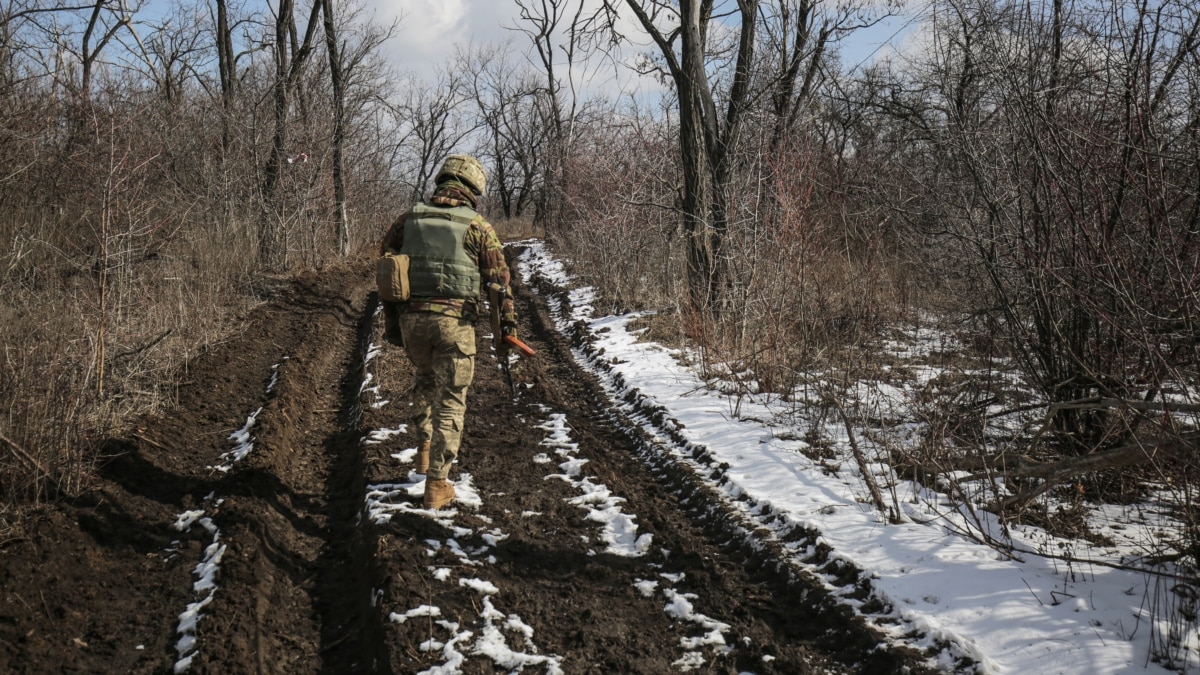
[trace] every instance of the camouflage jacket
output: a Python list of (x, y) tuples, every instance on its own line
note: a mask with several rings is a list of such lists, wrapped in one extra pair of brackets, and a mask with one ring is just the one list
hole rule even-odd
[[(509, 290), (511, 276), (502, 251), (502, 245), (492, 226), (481, 216), (477, 215), (468, 228), (464, 242), (464, 247), (469, 257), (476, 261), (479, 267), (481, 279), (481, 288), (485, 289), (489, 283), (496, 283), (505, 289), (505, 297), (501, 309), (501, 322), (516, 325), (515, 309)], [(476, 320), (479, 313), (479, 301), (475, 299), (429, 298), (421, 297), (400, 304), (400, 312), (430, 312)], [(475, 200), (469, 189), (454, 179), (440, 184), (427, 202), (431, 206), (455, 207), (464, 206), (475, 209)], [(403, 245), (405, 222), (411, 213), (411, 208), (395, 220), (387, 232), (381, 244), (381, 253), (399, 253)]]

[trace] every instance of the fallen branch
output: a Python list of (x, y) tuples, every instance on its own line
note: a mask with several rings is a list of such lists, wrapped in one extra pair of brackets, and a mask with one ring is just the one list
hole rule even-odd
[(52, 473), (42, 466), (40, 462), (26, 451), (19, 444), (0, 433), (0, 438), (10, 450), (12, 454), (44, 477), (53, 487), (57, 491), (61, 491), (61, 487), (59, 483)]
[(847, 431), (849, 442), (862, 476), (871, 494), (874, 503), (881, 513), (887, 514), (890, 522), (897, 525), (900, 521), (898, 513), (886, 507), (880, 490), (857, 442), (849, 419), (843, 407), (836, 397), (829, 395), (828, 400), (836, 407)]
[(939, 475), (957, 471), (975, 471), (957, 480), (967, 482), (985, 479), (999, 473), (1007, 479), (1042, 479), (1038, 485), (993, 504), (992, 508), (1006, 508), (1024, 504), (1065, 481), (1083, 475), (1099, 471), (1136, 465), (1164, 454), (1176, 454), (1196, 450), (1200, 441), (1200, 432), (1191, 432), (1151, 446), (1140, 443), (1126, 445), (1086, 455), (1053, 461), (1041, 461), (1025, 455), (1003, 452), (993, 455), (956, 460), (948, 466), (913, 461), (911, 465), (914, 470), (931, 475)]
[(133, 436), (134, 438), (144, 442), (166, 452), (170, 451), (165, 447), (159, 443), (145, 436), (140, 433), (134, 433)]
[[(1103, 409), (1121, 408), (1140, 411), (1200, 413), (1200, 404), (1182, 404), (1123, 399), (1107, 397), (1093, 397), (1053, 403), (1046, 408), (1047, 419), (1060, 410)], [(1037, 409), (1043, 407), (1044, 403), (1034, 403), (987, 414), (989, 419)]]
[(1000, 471), (1005, 472), (1043, 465), (1045, 463), (1027, 455), (1020, 455), (1008, 452), (1000, 452), (999, 454), (970, 457), (955, 460), (953, 466), (947, 469), (931, 470), (923, 464), (918, 464), (917, 468), (930, 473), (943, 473), (947, 471), (972, 471), (981, 472), (967, 478), (967, 480), (977, 479), (989, 471)]
[(1194, 451), (1200, 438), (1200, 431), (1181, 435), (1176, 439), (1149, 447), (1139, 443), (1119, 447), (1079, 457), (1073, 457), (1054, 462), (1033, 465), (1006, 472), (1006, 477), (1044, 479), (1041, 484), (996, 503), (997, 508), (1006, 508), (1026, 503), (1066, 480), (1097, 471), (1131, 466), (1154, 458), (1161, 454), (1173, 454), (1183, 451)]
[(173, 328), (167, 330), (157, 337), (145, 344), (137, 348), (124, 351), (112, 357), (114, 362), (120, 359), (127, 358), (148, 350), (159, 343), (173, 333)]

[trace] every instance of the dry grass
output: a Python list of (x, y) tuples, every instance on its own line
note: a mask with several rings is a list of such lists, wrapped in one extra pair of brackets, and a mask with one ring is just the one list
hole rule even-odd
[[(154, 99), (132, 104), (116, 96), (110, 104), (82, 114), (67, 103), (30, 102), (28, 118), (0, 118), (8, 128), (23, 130), (0, 138), (0, 164), (23, 168), (0, 181), (0, 296), (0, 352), (0, 507), (11, 510), (88, 490), (94, 481), (95, 450), (104, 439), (140, 417), (169, 410), (176, 403), (177, 387), (191, 357), (235, 333), (270, 277), (316, 266), (338, 257), (329, 216), (328, 166), (310, 163), (282, 184), (278, 213), (269, 216), (255, 195), (259, 169), (254, 154), (235, 151), (262, 141), (256, 137), (236, 138), (227, 160), (221, 161), (220, 121), (202, 109), (162, 110)], [(376, 237), (367, 224), (384, 220), (376, 205), (397, 201), (374, 181), (360, 181), (372, 194), (359, 195), (354, 245)], [(260, 234), (264, 218), (278, 224), (282, 235), (276, 263), (262, 257)], [(66, 135), (43, 135), (47, 124)]]
[(532, 217), (526, 216), (512, 219), (501, 219), (491, 222), (499, 237), (503, 242), (518, 241), (528, 239), (543, 239), (545, 235), (545, 229), (539, 225), (535, 225)]
[[(77, 263), (52, 256), (25, 256), (40, 259), (36, 273), (9, 275), (0, 291), (7, 298), (0, 324), (0, 346), (5, 356), (0, 374), (0, 400), (5, 401), (0, 431), (7, 440), (0, 454), (0, 494), (4, 501), (38, 501), (57, 494), (75, 495), (88, 488), (96, 441), (140, 415), (160, 413), (175, 403), (176, 383), (188, 360), (204, 347), (221, 340), (238, 329), (235, 319), (253, 304), (251, 273), (243, 261), (254, 257), (232, 253), (246, 248), (246, 242), (197, 227), (190, 238), (176, 240), (150, 258), (108, 277), (105, 313), (98, 312), (99, 278), (78, 269)], [(14, 270), (21, 265), (12, 249), (2, 259)]]

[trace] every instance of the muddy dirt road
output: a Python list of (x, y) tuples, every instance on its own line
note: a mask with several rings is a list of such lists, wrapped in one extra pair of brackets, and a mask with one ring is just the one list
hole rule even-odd
[(72, 504), (40, 509), (0, 551), (0, 672), (379, 673), (672, 673), (889, 673), (929, 671), (920, 656), (889, 644), (725, 509), (690, 471), (667, 460), (605, 398), (594, 377), (573, 362), (569, 339), (553, 330), (544, 299), (562, 290), (516, 282), (522, 335), (539, 353), (513, 367), (519, 391), (514, 399), (492, 354), (487, 326), (479, 324), (479, 354), (456, 481), (461, 500), (436, 515), (420, 509), (421, 477), (411, 470), (415, 437), (408, 423), (409, 366), (400, 349), (383, 345), (366, 261), (283, 284), (254, 315), (247, 332), (199, 357), (189, 368), (178, 411), (105, 443), (100, 484)]

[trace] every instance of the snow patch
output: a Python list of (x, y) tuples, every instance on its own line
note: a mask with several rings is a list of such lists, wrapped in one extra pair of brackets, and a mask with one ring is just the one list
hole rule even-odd
[(546, 420), (535, 427), (548, 432), (548, 436), (538, 444), (547, 447), (562, 460), (559, 465), (560, 473), (547, 475), (546, 479), (557, 478), (571, 484), (583, 494), (569, 499), (568, 502), (587, 511), (586, 518), (601, 525), (600, 539), (605, 545), (607, 553), (627, 557), (643, 557), (650, 549), (654, 536), (648, 533), (639, 535), (635, 516), (624, 513), (620, 505), (625, 502), (624, 498), (613, 495), (607, 486), (593, 482), (589, 477), (582, 477), (582, 470), (588, 460), (574, 456), (579, 450), (578, 444), (571, 440), (571, 434), (565, 415), (558, 413), (551, 413)]
[(187, 672), (197, 651), (196, 630), (197, 624), (204, 615), (201, 611), (211, 602), (217, 589), (216, 579), (226, 547), (220, 540), (220, 532), (203, 510), (189, 510), (178, 515), (173, 527), (177, 530), (185, 533), (198, 523), (212, 538), (211, 542), (205, 549), (204, 556), (192, 573), (198, 578), (193, 584), (193, 591), (202, 597), (189, 605), (179, 616), (179, 621), (176, 633), (179, 637), (176, 643), (176, 652), (178, 657), (173, 669), (176, 674)]

